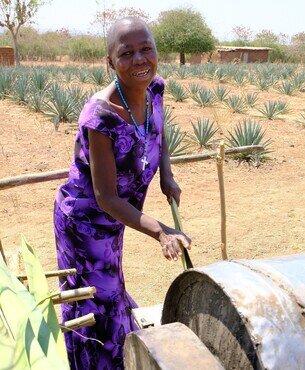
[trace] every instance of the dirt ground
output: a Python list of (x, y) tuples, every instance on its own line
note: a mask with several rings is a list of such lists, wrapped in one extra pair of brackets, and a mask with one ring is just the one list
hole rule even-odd
[[(218, 124), (224, 135), (239, 121), (250, 116), (260, 121), (266, 131), (266, 137), (273, 139), (271, 160), (257, 168), (241, 165), (228, 158), (224, 168), (227, 215), (227, 247), (229, 258), (263, 258), (304, 252), (305, 245), (305, 172), (304, 149), (305, 129), (293, 121), (304, 108), (304, 92), (292, 97), (286, 97), (272, 90), (258, 93), (261, 102), (273, 99), (288, 100), (292, 111), (283, 119), (269, 121), (258, 116), (253, 110), (243, 115), (229, 113), (226, 108), (200, 108), (190, 99), (182, 103), (175, 103), (169, 95), (165, 95), (165, 103), (170, 106), (183, 130), (191, 131), (191, 122), (202, 116), (210, 117)], [(67, 168), (72, 157), (75, 131), (67, 124), (62, 124), (57, 132), (50, 121), (45, 117), (7, 100), (0, 102), (0, 178), (24, 174)], [(55, 193), (62, 180), (28, 185), (0, 191), (0, 238), (13, 270), (17, 271), (20, 267), (16, 257), (20, 242), (20, 234), (24, 234), (29, 243), (36, 249), (46, 270), (56, 268), (56, 260), (52, 221), (52, 212)], [(193, 240), (191, 257), (195, 266), (202, 266), (221, 260), (220, 243), (220, 201), (215, 160), (201, 162), (173, 165), (174, 175), (183, 190), (180, 211), (185, 231)], [(170, 284), (182, 270), (181, 262), (169, 262), (163, 258), (159, 245), (153, 239), (129, 229), (125, 235), (124, 258), (124, 270), (127, 288), (140, 306), (161, 303)], [(173, 225), (170, 208), (160, 190), (158, 174), (150, 187), (144, 212), (168, 224)], [(228, 85), (234, 92), (257, 91), (253, 86), (238, 88)], [(184, 84), (197, 81), (186, 80)], [(204, 81), (207, 86), (212, 83)]]

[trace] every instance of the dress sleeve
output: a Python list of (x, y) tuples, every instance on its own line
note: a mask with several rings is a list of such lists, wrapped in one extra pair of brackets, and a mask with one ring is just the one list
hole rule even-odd
[(113, 112), (104, 108), (101, 100), (89, 100), (84, 107), (81, 113), (79, 120), (79, 125), (82, 130), (85, 131), (89, 128), (97, 131), (105, 135), (111, 139), (111, 140), (115, 140), (116, 134), (116, 128), (120, 122), (118, 116)]

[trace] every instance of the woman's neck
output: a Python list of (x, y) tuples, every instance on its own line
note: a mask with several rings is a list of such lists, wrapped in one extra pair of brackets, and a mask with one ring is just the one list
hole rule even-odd
[(143, 88), (141, 87), (137, 88), (133, 88), (133, 89), (125, 87), (120, 84), (121, 89), (130, 109), (132, 110), (143, 105), (144, 104), (145, 105), (146, 94), (147, 92), (147, 88)]
[(149, 97), (147, 94), (147, 88), (145, 87), (130, 88), (125, 85), (115, 82), (113, 87), (114, 89), (111, 102), (114, 108), (121, 117), (131, 124), (133, 124), (130, 114), (132, 115), (137, 123), (141, 123), (145, 122), (147, 115), (147, 102), (150, 103)]

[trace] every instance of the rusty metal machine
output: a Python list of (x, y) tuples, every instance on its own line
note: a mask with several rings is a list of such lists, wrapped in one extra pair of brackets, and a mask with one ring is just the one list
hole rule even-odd
[[(235, 260), (218, 262), (207, 266), (186, 270), (173, 281), (167, 293), (163, 307), (161, 320), (162, 326), (141, 330), (128, 336), (126, 342), (126, 369), (133, 369), (228, 369), (245, 370), (249, 369), (288, 370), (296, 370), (305, 369), (305, 253), (290, 256), (261, 260)], [(181, 327), (169, 327), (175, 323), (180, 323), (191, 329), (193, 333), (188, 333)], [(179, 357), (186, 359), (178, 366), (168, 360), (173, 356), (179, 364)], [(152, 364), (148, 367), (140, 367), (146, 357), (150, 358)], [(204, 346), (188, 345), (199, 338)], [(145, 350), (140, 355), (138, 349), (142, 346)], [(133, 368), (127, 364), (133, 358)], [(199, 357), (204, 357), (206, 365), (202, 361)], [(185, 334), (178, 335), (179, 330)], [(165, 328), (167, 333), (164, 338)]]

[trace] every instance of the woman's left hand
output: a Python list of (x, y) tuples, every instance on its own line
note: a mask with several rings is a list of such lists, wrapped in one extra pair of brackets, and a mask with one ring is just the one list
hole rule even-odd
[(181, 190), (179, 186), (176, 182), (173, 177), (168, 177), (166, 178), (161, 180), (160, 183), (161, 188), (162, 192), (167, 198), (168, 203), (171, 204), (172, 202), (172, 198), (174, 198), (178, 206), (179, 206), (180, 202), (180, 198)]

